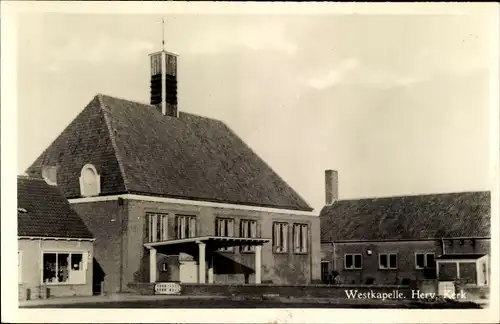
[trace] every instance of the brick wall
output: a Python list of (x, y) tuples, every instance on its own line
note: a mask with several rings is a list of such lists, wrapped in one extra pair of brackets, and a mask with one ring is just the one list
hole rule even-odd
[[(304, 216), (273, 213), (258, 211), (248, 211), (165, 203), (141, 201), (129, 201), (128, 246), (127, 256), (129, 261), (125, 271), (125, 281), (149, 281), (149, 259), (147, 251), (143, 248), (145, 228), (145, 223), (144, 217), (148, 212), (169, 214), (169, 236), (174, 237), (174, 220), (175, 214), (185, 214), (197, 216), (197, 236), (215, 235), (215, 218), (220, 217), (229, 217), (234, 219), (235, 227), (235, 234), (239, 236), (239, 223), (241, 219), (253, 219), (258, 221), (257, 230), (259, 236), (265, 238), (272, 239), (272, 222), (281, 221), (289, 222), (289, 247), (291, 247), (292, 233), (291, 229), (294, 222), (305, 223), (309, 225), (309, 253), (304, 255), (293, 254), (290, 248), (288, 254), (280, 255), (272, 253), (271, 242), (264, 244), (262, 251), (262, 280), (278, 283), (307, 283), (320, 280), (320, 254), (319, 235), (312, 235), (312, 233), (319, 233), (319, 218), (315, 216)], [(240, 253), (238, 248), (234, 248), (234, 252), (219, 252), (215, 258), (219, 260), (215, 265), (214, 281), (222, 283), (245, 283), (245, 272), (249, 269), (254, 269), (255, 257), (253, 253)], [(247, 280), (252, 283), (255, 277), (251, 273)], [(196, 255), (196, 250), (192, 252)]]
[[(127, 230), (121, 230), (121, 225), (126, 228), (128, 214), (127, 201), (123, 201), (123, 205), (119, 205), (117, 200), (108, 201), (84, 203), (72, 204), (73, 209), (77, 212), (88, 228), (96, 239), (94, 243), (94, 256), (96, 263), (94, 270), (96, 277), (96, 285), (102, 279), (104, 284), (103, 291), (106, 293), (116, 293), (127, 289), (126, 284), (120, 277), (120, 273), (126, 272), (127, 254), (122, 252), (122, 246), (124, 251), (127, 251)], [(123, 259), (123, 269), (122, 264), (121, 259)]]
[[(415, 253), (434, 253), (436, 257), (442, 254), (442, 242), (438, 240), (430, 240), (428, 241), (410, 241), (388, 242), (358, 242), (348, 243), (322, 244), (322, 260), (329, 262), (330, 270), (336, 270), (340, 272), (340, 280), (345, 283), (353, 284), (360, 284), (365, 283), (368, 278), (374, 278), (376, 284), (391, 284), (400, 283), (402, 279), (419, 280), (428, 278), (435, 271), (416, 269), (415, 264)], [(485, 253), (489, 254), (490, 248), (490, 241), (487, 239), (477, 239), (473, 245), (468, 239), (462, 242), (455, 240), (451, 243), (445, 240), (445, 251), (447, 254), (452, 253)], [(398, 253), (398, 268), (394, 270), (379, 270), (379, 253)], [(344, 255), (347, 253), (358, 253), (362, 254), (362, 269), (358, 270), (350, 270), (344, 269)], [(367, 255), (367, 250), (372, 250), (372, 256)]]
[[(161, 213), (168, 214), (168, 234), (170, 239), (175, 238), (175, 215), (180, 213), (197, 216), (197, 236), (215, 235), (215, 217), (230, 217), (235, 219), (235, 234), (239, 235), (239, 221), (244, 218), (258, 220), (258, 234), (264, 238), (272, 239), (272, 222), (277, 221), (289, 222), (289, 247), (292, 247), (292, 226), (294, 222), (309, 224), (309, 248), (307, 254), (294, 254), (291, 249), (285, 254), (276, 254), (272, 252), (272, 242), (266, 243), (262, 250), (262, 280), (282, 284), (298, 284), (316, 282), (320, 281), (320, 253), (319, 234), (319, 220), (318, 216), (308, 216), (281, 214), (258, 211), (247, 211), (179, 204), (130, 200), (124, 200), (121, 206), (117, 200), (71, 204), (96, 238), (94, 247), (96, 260), (104, 273), (104, 292), (111, 293), (130, 290), (127, 284), (135, 282), (149, 282), (149, 252), (144, 248), (146, 228), (146, 213)], [(255, 258), (253, 253), (240, 253), (237, 247), (233, 253), (220, 252), (217, 256), (220, 265), (215, 270), (214, 281), (222, 283), (244, 283), (246, 270), (254, 268)], [(160, 270), (167, 254), (169, 249), (158, 250), (157, 266)], [(188, 251), (193, 257), (197, 257), (196, 246), (192, 251)], [(158, 269), (157, 278), (163, 278), (164, 274)], [(254, 281), (253, 272), (247, 279), (250, 283)], [(120, 227), (123, 221), (123, 231)]]

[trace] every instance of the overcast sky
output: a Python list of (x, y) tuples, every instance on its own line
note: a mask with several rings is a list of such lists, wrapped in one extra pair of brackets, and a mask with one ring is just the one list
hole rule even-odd
[[(166, 49), (179, 54), (179, 110), (223, 120), (316, 209), (324, 204), (324, 169), (338, 169), (340, 198), (350, 198), (489, 189), (489, 79), (493, 31), (490, 20), (484, 16), (406, 15), (284, 15), (280, 16), (192, 15), (165, 15)], [(161, 17), (147, 15), (33, 14), (20, 16), (18, 32), (18, 172), (22, 173), (98, 92), (147, 103), (149, 99), (149, 53), (161, 49)]]

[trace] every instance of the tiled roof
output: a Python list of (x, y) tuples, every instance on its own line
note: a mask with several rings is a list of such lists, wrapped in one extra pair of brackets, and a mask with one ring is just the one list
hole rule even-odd
[(325, 242), (353, 241), (374, 240), (372, 241), (446, 238), (457, 237), (490, 237), (490, 192), (462, 192), (460, 193), (451, 193), (437, 194), (350, 200), (341, 200), (323, 208), (320, 214), (321, 226), (321, 240)]
[(30, 175), (39, 176), (43, 165), (58, 165), (58, 183), (67, 198), (80, 197), (78, 179), (82, 166), (91, 162), (101, 175), (101, 194), (132, 193), (198, 200), (311, 211), (311, 207), (250, 148), (230, 129), (221, 121), (182, 112), (176, 117), (165, 116), (153, 106), (98, 94), (27, 171)]
[(93, 238), (91, 234), (84, 223), (63, 196), (57, 187), (48, 185), (44, 180), (18, 176), (18, 236), (43, 237), (66, 238), (80, 238), (84, 239)]

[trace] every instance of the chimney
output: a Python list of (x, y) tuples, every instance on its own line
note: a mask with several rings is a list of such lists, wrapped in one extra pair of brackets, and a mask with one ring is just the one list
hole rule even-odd
[(150, 104), (156, 106), (164, 116), (178, 117), (177, 100), (177, 55), (163, 50), (162, 51), (150, 54), (151, 68)]
[(326, 205), (330, 205), (337, 200), (338, 200), (338, 172), (335, 170), (325, 170), (325, 201)]

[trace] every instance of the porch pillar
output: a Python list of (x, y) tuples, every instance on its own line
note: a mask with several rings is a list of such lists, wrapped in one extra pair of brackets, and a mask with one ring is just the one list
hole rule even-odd
[(255, 282), (256, 284), (260, 284), (261, 282), (261, 277), (262, 257), (262, 245), (258, 245), (256, 246), (255, 247)]
[(198, 243), (199, 251), (198, 269), (199, 271), (199, 283), (206, 283), (206, 259), (205, 250), (206, 244), (201, 242)]
[(213, 284), (214, 282), (214, 268), (213, 257), (213, 253), (214, 252), (210, 253), (209, 261), (208, 276), (208, 283)]
[(150, 283), (156, 283), (157, 269), (156, 257), (157, 251), (155, 248), (151, 248), (149, 249), (150, 263)]

